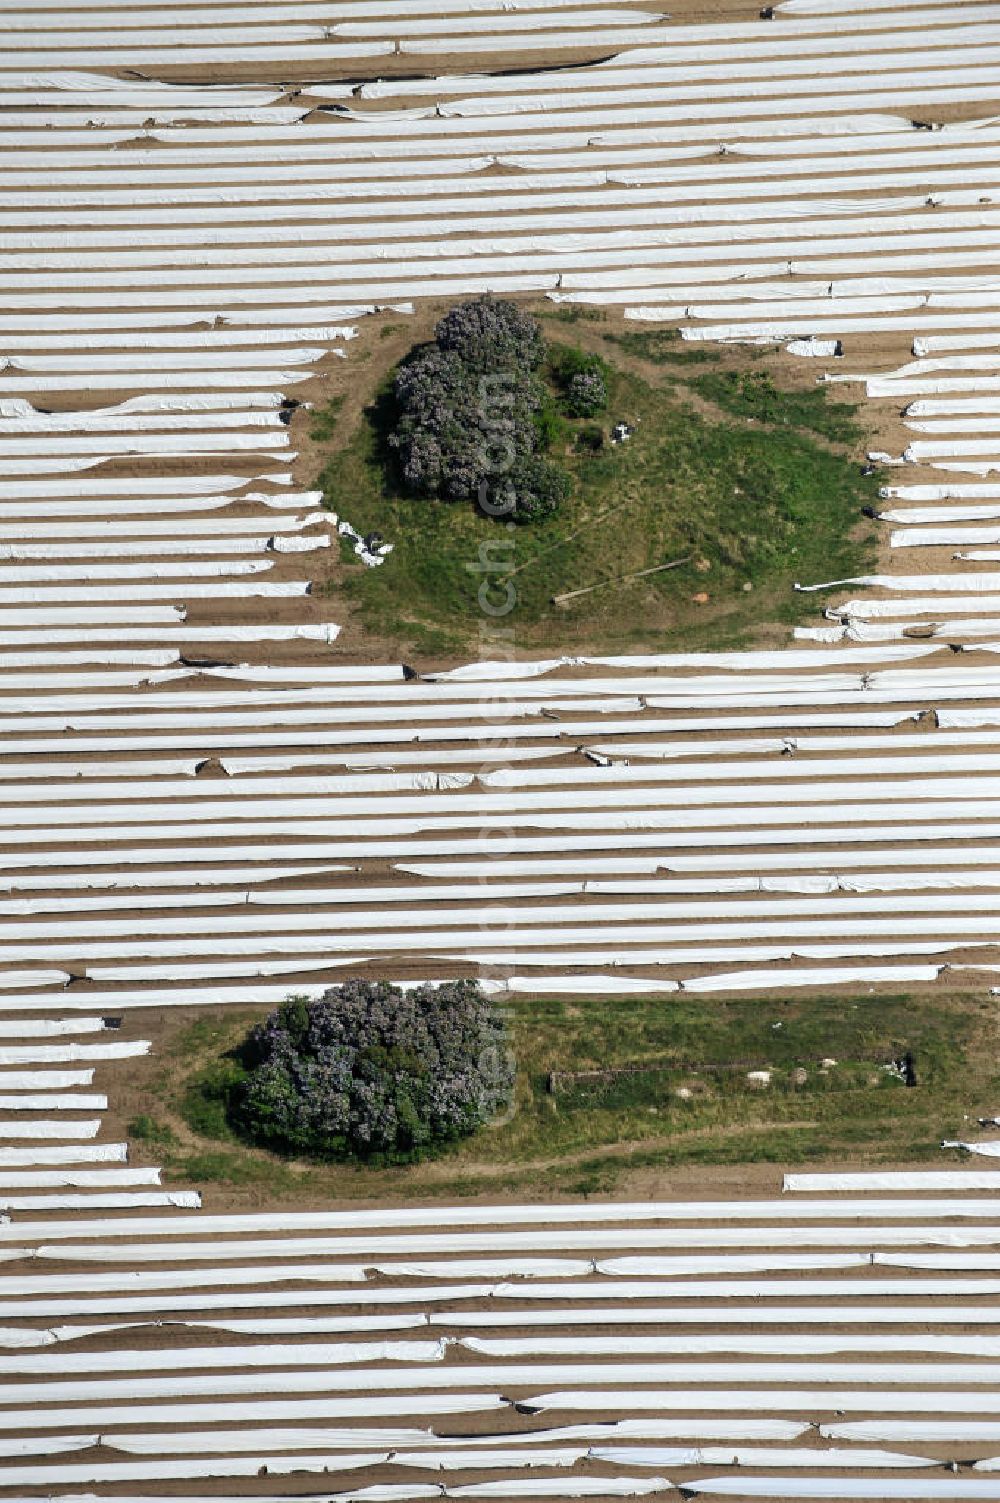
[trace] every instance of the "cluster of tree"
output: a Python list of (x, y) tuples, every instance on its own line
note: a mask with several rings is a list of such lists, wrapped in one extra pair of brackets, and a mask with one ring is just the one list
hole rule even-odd
[(383, 1162), (407, 1162), (476, 1130), (510, 1103), (515, 1069), (502, 1016), (473, 980), (425, 985), (406, 991), (385, 981), (352, 980), (330, 989), (316, 1002), (292, 997), (252, 1031), (243, 1050), (247, 1070), (235, 1108), (236, 1125), (250, 1140), (282, 1151), (324, 1158), (374, 1158)]
[(584, 356), (579, 368), (564, 373), (548, 364), (546, 345), (537, 321), (510, 302), (484, 298), (455, 306), (436, 326), (434, 344), (419, 348), (398, 370), (395, 383), (397, 422), (390, 441), (398, 453), (403, 482), (415, 494), (445, 500), (474, 500), (487, 513), (523, 524), (550, 516), (570, 492), (569, 475), (544, 455), (554, 428), (552, 395), (542, 376), (543, 366), (558, 387), (564, 412), (573, 417), (593, 416), (607, 405), (607, 389), (601, 362)]

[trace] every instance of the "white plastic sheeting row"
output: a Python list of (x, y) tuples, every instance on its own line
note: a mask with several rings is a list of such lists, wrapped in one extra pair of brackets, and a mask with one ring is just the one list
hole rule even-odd
[[(127, 1271), (127, 1289), (147, 1292), (124, 1294), (121, 1273), (54, 1274), (0, 1279), (4, 1318), (16, 1315), (15, 1302), (32, 1296), (21, 1314), (148, 1313), (161, 1298), (169, 1311), (223, 1311), (231, 1308), (396, 1305), (429, 1306), (420, 1317), (431, 1325), (453, 1325), (467, 1319), (483, 1324), (521, 1321), (530, 1326), (575, 1312), (592, 1320), (606, 1307), (612, 1319), (622, 1310), (616, 1301), (687, 1300), (696, 1311), (701, 1301), (754, 1299), (743, 1311), (772, 1309), (761, 1300), (847, 1297), (862, 1301), (972, 1295), (986, 1299), (997, 1293), (998, 1278), (958, 1278), (950, 1269), (972, 1262), (1000, 1270), (996, 1257), (961, 1254), (890, 1254), (867, 1252), (851, 1254), (774, 1254), (635, 1257), (589, 1260), (558, 1258), (450, 1259), (407, 1265), (391, 1262), (362, 1265), (312, 1263)], [(458, 1300), (507, 1302), (490, 1313), (437, 1314), (433, 1306)], [(868, 1319), (903, 1320), (907, 1306), (868, 1306)], [(925, 1266), (938, 1268), (949, 1277), (921, 1278), (904, 1271)], [(862, 1280), (845, 1284), (832, 1275), (847, 1270), (866, 1270)], [(870, 1278), (871, 1267), (904, 1269), (903, 1276)], [(416, 1284), (379, 1283), (379, 1275), (415, 1278)], [(545, 1302), (574, 1302), (569, 1311), (545, 1309)], [(986, 1320), (990, 1305), (970, 1310), (970, 1318)], [(623, 1313), (627, 1324), (634, 1320), (642, 1307), (636, 1304)], [(796, 1275), (785, 1279), (759, 1276), (777, 1270)], [(506, 1276), (511, 1282), (456, 1282)], [(713, 1318), (727, 1319), (727, 1307), (713, 1308)], [(685, 1307), (672, 1303), (669, 1310), (682, 1319)], [(285, 1282), (303, 1286), (291, 1291), (273, 1288)], [(820, 1279), (806, 1276), (818, 1270), (832, 1276)], [(525, 1313), (513, 1306), (528, 1301)], [(829, 1316), (839, 1308), (826, 1304)], [(756, 1275), (749, 1285), (742, 1276)]]
[[(698, 1306), (582, 1305), (563, 1310), (527, 1309), (442, 1314), (431, 1311), (370, 1315), (299, 1315), (270, 1318), (259, 1314), (235, 1319), (224, 1312), (232, 1308), (344, 1305), (344, 1293), (310, 1292), (284, 1297), (265, 1290), (249, 1294), (182, 1295), (162, 1293), (155, 1297), (123, 1297), (121, 1310), (110, 1298), (25, 1300), (22, 1307), (2, 1306), (9, 1315), (41, 1316), (157, 1313), (168, 1324), (197, 1331), (226, 1331), (244, 1336), (354, 1334), (432, 1326), (510, 1328), (549, 1330), (559, 1326), (705, 1325), (705, 1311)], [(801, 1326), (811, 1324), (942, 1325), (997, 1325), (996, 1306), (943, 1306), (937, 1303), (885, 1308), (864, 1305), (763, 1307), (756, 1303), (747, 1306), (711, 1307), (711, 1323), (725, 1327), (742, 1325)], [(123, 1323), (48, 1327), (36, 1342), (0, 1338), (0, 1346), (47, 1345), (105, 1332), (142, 1329), (146, 1320)], [(911, 1349), (975, 1355), (995, 1355), (994, 1345), (981, 1350), (960, 1337), (957, 1345), (941, 1344), (943, 1337), (906, 1337)], [(937, 1296), (958, 1293), (954, 1281), (911, 1281), (905, 1286), (882, 1282), (870, 1294), (913, 1295), (921, 1282)], [(756, 1299), (773, 1291), (759, 1285), (685, 1290), (687, 1298), (752, 1292)], [(878, 1333), (866, 1338), (848, 1338), (858, 1350), (886, 1350)], [(705, 1338), (716, 1342), (712, 1350), (738, 1351), (743, 1348), (723, 1344), (730, 1338), (718, 1335), (711, 1338), (692, 1337), (691, 1350), (708, 1350), (697, 1345)], [(261, 1442), (241, 1432), (231, 1444), (206, 1449), (239, 1450)], [(638, 1291), (625, 1289), (621, 1295), (644, 1299), (659, 1291), (641, 1284)], [(220, 1312), (205, 1319), (192, 1319), (190, 1314), (167, 1315), (171, 1308), (182, 1312), (212, 1310)], [(483, 1291), (459, 1287), (450, 1297), (477, 1298)], [(842, 1298), (848, 1291), (843, 1285), (831, 1281), (825, 1292)], [(674, 1336), (672, 1350), (684, 1350), (681, 1336)], [(503, 1297), (502, 1291), (490, 1289), (489, 1297)], [(420, 1291), (412, 1291), (414, 1303), (421, 1303)], [(984, 1294), (996, 1292), (986, 1279)], [(598, 1288), (595, 1298), (611, 1298)]]
[(12, 1020), (0, 1018), (0, 1039), (21, 1038), (37, 1038), (101, 1032), (105, 1030), (105, 1020), (100, 1017), (90, 1017), (78, 1018), (70, 1018), (40, 1019), (33, 1018)]
[(990, 1157), (1000, 1157), (1000, 1140), (969, 1141), (953, 1140), (945, 1140), (941, 1145), (946, 1148), (956, 1148), (975, 1155)]
[(901, 1171), (878, 1170), (847, 1172), (831, 1171), (786, 1173), (783, 1178), (784, 1192), (813, 1193), (821, 1191), (844, 1193), (863, 1191), (951, 1191), (1000, 1189), (1000, 1171), (930, 1170), (913, 1170)]
[(126, 1163), (128, 1156), (127, 1144), (123, 1142), (73, 1146), (18, 1148), (0, 1147), (0, 1171), (15, 1167), (89, 1164)]
[[(917, 1335), (896, 1335), (877, 1330), (864, 1334), (734, 1334), (729, 1331), (707, 1335), (688, 1331), (668, 1335), (624, 1334), (618, 1336), (554, 1335), (548, 1330), (531, 1336), (503, 1339), (476, 1337), (452, 1338), (462, 1348), (488, 1357), (567, 1356), (597, 1356), (606, 1357), (705, 1354), (812, 1356), (851, 1353), (925, 1353), (993, 1357), (1000, 1351), (1000, 1337)], [(16, 1370), (20, 1370), (20, 1362), (33, 1359), (14, 1359)]]
[[(175, 38), (177, 33), (169, 28), (160, 34), (154, 31), (122, 33), (121, 40), (132, 39), (132, 45), (120, 47), (87, 45), (87, 34), (63, 33), (49, 38), (55, 45), (42, 49), (34, 32), (15, 34), (12, 41), (20, 46), (18, 61), (25, 68), (61, 67), (67, 59), (92, 67), (123, 68), (149, 67), (154, 64), (181, 65), (306, 62), (328, 64), (390, 55), (394, 49), (389, 42), (357, 42), (289, 44), (281, 40), (281, 31), (268, 38), (265, 28), (256, 28), (262, 35), (259, 44), (227, 45), (221, 39), (217, 45), (198, 47), (192, 43), (200, 35), (212, 36), (208, 28), (195, 28), (185, 34), (188, 40), (172, 48), (164, 38)], [(639, 39), (640, 33), (625, 33), (622, 39), (625, 43)], [(220, 30), (215, 34), (222, 39), (230, 34)], [(246, 29), (240, 26), (238, 36), (246, 37)], [(523, 43), (519, 38), (516, 44), (521, 49)], [(574, 34), (559, 34), (568, 38)]]
[(150, 1042), (129, 1040), (95, 1044), (84, 1043), (11, 1045), (6, 1043), (0, 1044), (0, 1066), (16, 1066), (28, 1064), (39, 1064), (102, 1061), (138, 1057), (149, 1052)]
[[(132, 584), (62, 583), (58, 589), (51, 590), (32, 584), (21, 586), (0, 585), (0, 607), (28, 604), (60, 606), (70, 602), (95, 605), (103, 601), (139, 600), (158, 601), (264, 598), (293, 598), (308, 595), (312, 587), (310, 581), (260, 581), (245, 578), (238, 583), (223, 579), (221, 575), (245, 572), (235, 565), (213, 570), (221, 577), (210, 583), (189, 583), (186, 577), (171, 584), (150, 584), (138, 582)], [(168, 570), (161, 565), (155, 569), (156, 575), (179, 574), (176, 567)], [(195, 566), (188, 566), (183, 575), (188, 576), (195, 572)], [(95, 571), (91, 569), (89, 578), (94, 579)], [(53, 619), (46, 611), (46, 619)]]
[[(88, 1234), (84, 1223), (75, 1229), (80, 1236), (154, 1236), (165, 1232), (175, 1237), (195, 1228), (206, 1235), (246, 1234), (253, 1231), (324, 1229), (340, 1232), (363, 1228), (401, 1228), (453, 1226), (506, 1226), (514, 1222), (527, 1226), (576, 1226), (605, 1222), (626, 1223), (617, 1234), (627, 1241), (634, 1235), (631, 1224), (652, 1221), (795, 1220), (926, 1216), (987, 1217), (997, 1214), (998, 1204), (981, 1199), (911, 1200), (862, 1199), (846, 1201), (838, 1198), (827, 1200), (672, 1201), (411, 1207), (401, 1209), (382, 1207), (340, 1211), (274, 1212), (204, 1215), (187, 1224), (144, 1217), (138, 1222), (119, 1221), (96, 1224)], [(416, 1243), (375, 1239), (362, 1245), (369, 1250), (395, 1253), (416, 1248)], [(462, 1233), (454, 1246), (440, 1245), (443, 1252), (463, 1251)], [(353, 1251), (362, 1243), (349, 1243), (343, 1245)], [(51, 1227), (43, 1235), (59, 1235)], [(646, 1235), (636, 1228), (634, 1236)]]
[(0, 1111), (40, 1111), (107, 1110), (107, 1097), (103, 1094), (79, 1092), (61, 1093), (47, 1091), (36, 1093), (0, 1094)]
[(159, 1185), (161, 1172), (158, 1168), (103, 1168), (90, 1170), (66, 1167), (61, 1169), (6, 1170), (0, 1167), (0, 1191), (29, 1188), (92, 1189), (118, 1188)]
[[(921, 1277), (870, 1278), (871, 1265), (906, 1265), (905, 1255), (856, 1254), (852, 1255), (727, 1255), (686, 1257), (580, 1260), (561, 1258), (536, 1259), (448, 1260), (403, 1266), (390, 1262), (367, 1268), (348, 1264), (260, 1265), (127, 1273), (127, 1294), (119, 1274), (44, 1275), (0, 1280), (0, 1307), (5, 1317), (24, 1316), (223, 1312), (238, 1309), (416, 1305), (422, 1309), (418, 1320), (431, 1326), (569, 1323), (599, 1323), (604, 1309), (609, 1322), (631, 1324), (641, 1318), (646, 1300), (669, 1300), (669, 1318), (695, 1323), (701, 1301), (753, 1299), (752, 1306), (712, 1307), (712, 1321), (754, 1322), (752, 1313), (759, 1311), (762, 1321), (775, 1319), (763, 1299), (853, 1298), (859, 1305), (821, 1306), (827, 1321), (849, 1323), (852, 1309), (866, 1320), (906, 1323), (907, 1305), (866, 1305), (886, 1298), (908, 1300), (948, 1294), (988, 1298), (997, 1294), (998, 1278)], [(989, 1324), (991, 1306), (938, 1306), (933, 1306), (941, 1320), (950, 1308), (975, 1323)], [(836, 1279), (806, 1277), (810, 1272), (867, 1269), (863, 1281), (846, 1285)], [(437, 1313), (438, 1303), (501, 1301), (493, 1310)], [(414, 1277), (415, 1285), (377, 1284), (379, 1274)], [(796, 1273), (796, 1278), (765, 1278), (758, 1275), (778, 1269)], [(455, 1282), (508, 1275), (512, 1283)], [(568, 1310), (545, 1309), (545, 1302), (572, 1302)], [(273, 1287), (288, 1282), (303, 1286), (290, 1291)], [(789, 1324), (795, 1325), (797, 1306), (791, 1306)], [(757, 1275), (750, 1285), (741, 1279), (744, 1273)], [(708, 1272), (730, 1277), (692, 1277)], [(350, 1285), (365, 1282), (364, 1291)]]
[[(810, 1459), (813, 1465), (832, 1467), (917, 1467), (929, 1465), (927, 1459), (873, 1450), (775, 1450), (767, 1448), (680, 1447), (576, 1447), (541, 1452), (504, 1447), (471, 1455), (420, 1450), (412, 1452), (394, 1448), (380, 1452), (345, 1453), (337, 1451), (311, 1455), (256, 1454), (249, 1457), (188, 1458), (181, 1460), (45, 1466), (8, 1464), (4, 1472), (11, 1485), (76, 1484), (166, 1480), (176, 1478), (227, 1477), (349, 1471), (388, 1464), (399, 1467), (435, 1471), (551, 1467), (571, 1467), (583, 1461), (641, 1467), (719, 1465), (800, 1466)], [(513, 1481), (466, 1486), (456, 1491), (467, 1496), (538, 1496), (574, 1497), (581, 1491), (596, 1495), (607, 1494), (600, 1477), (527, 1481), (523, 1495)], [(629, 1490), (645, 1491), (648, 1484), (622, 1476), (611, 1483)], [(670, 1485), (657, 1479), (655, 1491)]]
[[(671, 1390), (667, 1385), (733, 1383), (734, 1364), (689, 1361), (672, 1363), (564, 1364), (557, 1363), (415, 1367), (388, 1370), (376, 1368), (199, 1375), (166, 1377), (92, 1378), (87, 1382), (65, 1379), (44, 1384), (46, 1404), (214, 1396), (257, 1395), (263, 1390), (275, 1393), (348, 1393), (363, 1388), (373, 1395), (406, 1386), (408, 1392), (501, 1386), (533, 1387), (549, 1384), (594, 1385), (607, 1409), (692, 1407), (710, 1409), (714, 1402), (693, 1405), (683, 1388)], [(943, 1387), (949, 1383), (974, 1386), (976, 1404), (985, 1413), (997, 1413), (996, 1363), (873, 1363), (814, 1362), (807, 1369), (813, 1388), (809, 1397), (783, 1387), (774, 1401), (770, 1391), (753, 1385), (794, 1383), (804, 1371), (802, 1364), (748, 1360), (739, 1364), (739, 1375), (748, 1386), (736, 1390), (734, 1403), (724, 1389), (713, 1400), (721, 1407), (764, 1412), (771, 1407), (788, 1410), (852, 1408), (868, 1410), (883, 1403), (883, 1386), (926, 1384), (939, 1391), (943, 1412), (969, 1404), (969, 1394)], [(519, 1401), (533, 1408), (574, 1409), (572, 1387), (560, 1403), (551, 1392)], [(885, 1407), (903, 1409), (910, 1398), (916, 1413), (936, 1392), (889, 1394)], [(0, 1418), (0, 1429), (25, 1427), (25, 1410), (5, 1409)], [(5, 1384), (0, 1391), (11, 1403), (24, 1394)], [(665, 1387), (633, 1391), (618, 1386), (632, 1382)], [(66, 1412), (57, 1410), (39, 1417), (50, 1426), (60, 1423), (51, 1416)], [(842, 1385), (855, 1385), (846, 1404), (841, 1402)], [(92, 1424), (91, 1411), (80, 1410), (78, 1423)], [(616, 1386), (613, 1395), (603, 1386), (609, 1383)]]
[[(985, 866), (962, 871), (877, 872), (853, 876), (847, 872), (812, 875), (793, 870), (779, 876), (744, 876), (679, 879), (631, 877), (603, 882), (582, 880), (553, 883), (491, 883), (481, 896), (491, 900), (519, 896), (561, 896), (587, 892), (653, 892), (665, 897), (694, 893), (754, 892), (765, 893), (800, 892), (804, 893), (917, 891), (922, 888), (962, 889), (1000, 887), (1000, 869)], [(14, 889), (32, 892), (37, 888), (92, 886), (125, 889), (86, 897), (53, 896), (25, 897), (0, 905), (4, 913), (76, 912), (228, 906), (304, 900), (304, 893), (248, 889), (208, 893), (186, 890), (201, 881), (206, 885), (314, 874), (308, 868), (222, 869), (188, 876), (182, 872), (122, 874), (104, 878), (17, 878), (10, 885)], [(422, 888), (399, 887), (383, 889), (386, 902), (434, 902), (458, 893), (428, 885)], [(584, 855), (575, 863), (576, 868), (620, 869), (616, 861), (606, 862)], [(134, 889), (143, 885), (181, 889), (172, 893), (137, 893)], [(18, 973), (2, 973), (12, 988), (26, 983)], [(575, 864), (569, 858), (556, 863), (557, 870), (569, 873)], [(317, 888), (315, 902), (338, 901)], [(63, 1084), (87, 1084), (90, 1080), (64, 1079)], [(658, 870), (655, 858), (645, 864), (648, 870)], [(343, 901), (351, 902), (350, 889), (343, 889)], [(525, 862), (529, 875), (533, 867), (546, 864)], [(433, 867), (424, 870), (424, 876), (436, 875)], [(830, 865), (818, 857), (811, 865)], [(837, 863), (849, 868), (850, 856)], [(997, 852), (976, 852), (979, 859)], [(480, 876), (490, 875), (485, 863)]]
[[(91, 1262), (192, 1262), (244, 1258), (253, 1260), (294, 1256), (440, 1254), (552, 1251), (550, 1233), (516, 1232), (411, 1235), (408, 1239), (341, 1237), (288, 1237), (283, 1240), (244, 1237), (239, 1243), (182, 1241), (185, 1230), (196, 1230), (182, 1218), (165, 1221), (153, 1231), (148, 1222), (157, 1218), (143, 1218), (151, 1235), (168, 1235), (167, 1243), (121, 1241), (131, 1229), (126, 1218), (92, 1222), (20, 1222), (0, 1226), (0, 1244), (41, 1244), (35, 1255)], [(690, 1226), (648, 1228), (572, 1230), (561, 1235), (560, 1244), (568, 1251), (597, 1252), (626, 1247), (653, 1249), (799, 1248), (852, 1249), (859, 1241), (872, 1248), (939, 1246), (954, 1248), (992, 1247), (997, 1237), (996, 1226), (931, 1224), (857, 1226), (805, 1225), (764, 1227), (742, 1223), (703, 1229)], [(104, 1241), (73, 1243), (70, 1239), (89, 1235)], [(140, 1228), (132, 1221), (131, 1228), (137, 1236)]]
[[(621, 1421), (602, 1426), (567, 1426), (556, 1429), (522, 1432), (516, 1436), (519, 1445), (548, 1446), (573, 1441), (645, 1440), (682, 1439), (687, 1441), (726, 1440), (795, 1440), (808, 1428), (793, 1421), (744, 1419), (706, 1420), (683, 1422), (659, 1421), (636, 1422)], [(350, 1450), (364, 1446), (391, 1449), (409, 1447), (444, 1452), (475, 1462), (478, 1453), (496, 1448), (497, 1437), (438, 1437), (428, 1430), (398, 1427), (352, 1428), (341, 1430), (311, 1428), (259, 1430), (257, 1443), (284, 1452), (296, 1449)], [(189, 1445), (207, 1450), (238, 1451), (248, 1449), (248, 1432), (213, 1430), (177, 1436), (146, 1434), (115, 1435), (104, 1438), (111, 1449), (134, 1454), (168, 1454)], [(43, 1454), (43, 1447), (52, 1451), (77, 1449), (90, 1440), (89, 1436), (45, 1438), (0, 1443), (13, 1454)]]
[[(443, 925), (469, 923), (478, 912), (485, 928), (499, 927), (500, 909), (477, 909), (470, 905), (459, 909), (432, 910), (428, 912), (337, 911), (336, 915), (279, 914), (213, 914), (202, 920), (192, 920), (190, 930), (184, 930), (184, 919), (158, 918), (156, 922), (99, 920), (99, 929), (90, 923), (43, 922), (24, 927), (16, 925), (0, 926), (0, 943), (33, 934), (44, 940), (57, 937), (90, 939), (98, 932), (111, 937), (131, 934), (141, 938), (145, 928), (151, 937), (189, 932), (195, 935), (215, 931), (228, 937), (236, 934), (326, 928), (334, 918), (338, 929), (420, 929), (426, 923)], [(515, 928), (514, 914), (523, 919), (524, 943), (532, 944), (532, 923), (551, 921), (554, 939), (559, 937), (558, 915), (565, 915), (567, 942), (585, 914), (591, 917), (596, 927), (603, 930), (608, 920), (628, 922), (631, 929), (644, 919), (669, 920), (688, 918), (765, 921), (787, 917), (797, 922), (790, 929), (748, 928), (748, 935), (766, 935), (773, 932), (794, 933), (799, 919), (827, 914), (832, 906), (824, 899), (806, 895), (747, 903), (715, 901), (640, 904), (636, 903), (545, 906), (524, 906), (508, 911), (508, 924)], [(835, 905), (838, 912), (848, 915), (899, 913), (931, 915), (942, 924), (938, 932), (947, 932), (954, 914), (994, 912), (996, 895), (944, 894), (896, 897), (847, 895)], [(110, 1046), (80, 1046), (82, 1058), (113, 1058), (146, 1052), (144, 1047)], [(374, 938), (354, 936), (345, 940), (348, 947), (378, 943)], [(679, 924), (662, 937), (686, 938), (688, 926)], [(21, 1062), (45, 1060), (46, 1054), (23, 1050)], [(329, 942), (332, 952), (344, 948), (339, 934)], [(161, 897), (135, 907), (166, 906)], [(476, 943), (456, 934), (455, 943)], [(706, 928), (706, 934), (715, 932), (715, 925)], [(431, 943), (445, 943), (440, 935)], [(27, 906), (15, 904), (14, 912)], [(66, 1059), (74, 1058), (67, 1048)]]
[[(799, 1413), (812, 1410), (869, 1413), (873, 1406), (873, 1394), (850, 1388), (701, 1388), (646, 1390), (597, 1388), (578, 1390), (561, 1390), (533, 1396), (523, 1406), (533, 1412), (626, 1413), (717, 1410), (757, 1413), (771, 1411)], [(914, 1388), (905, 1393), (877, 1391), (876, 1406), (883, 1411), (908, 1414), (968, 1413), (969, 1393), (938, 1388), (926, 1392)], [(976, 1393), (974, 1399), (977, 1409), (984, 1413), (998, 1413), (1000, 1409), (989, 1394)], [(838, 1499), (845, 1496), (846, 1479), (837, 1479), (828, 1495)], [(924, 1496), (941, 1499), (945, 1484), (937, 1478)], [(771, 1477), (766, 1481), (773, 1490), (780, 1486), (779, 1479)], [(719, 1382), (727, 1381), (720, 1373)]]
[[(443, 1339), (359, 1342), (231, 1345), (214, 1347), (143, 1350), (120, 1349), (121, 1370), (167, 1371), (183, 1368), (184, 1372), (216, 1368), (279, 1367), (300, 1364), (304, 1366), (359, 1363), (371, 1361), (407, 1363), (443, 1361), (445, 1346)], [(69, 1352), (0, 1355), (0, 1374), (48, 1377), (54, 1373), (106, 1373), (114, 1368), (107, 1352)]]
[(768, 1476), (707, 1477), (685, 1483), (685, 1491), (695, 1495), (753, 1496), (772, 1499), (806, 1498), (889, 1500), (933, 1500), (937, 1503), (945, 1503), (949, 1500), (994, 1500), (1000, 1498), (1000, 1481), (982, 1480), (879, 1479), (779, 1478)]
[(926, 1444), (983, 1440), (992, 1441), (1000, 1438), (1000, 1428), (995, 1422), (954, 1420), (937, 1423), (929, 1419), (919, 1422), (878, 1419), (820, 1426), (820, 1434), (825, 1438), (853, 1440), (915, 1440), (919, 1431), (921, 1440)]
[(87, 1211), (100, 1208), (119, 1211), (127, 1211), (147, 1207), (175, 1207), (188, 1210), (198, 1208), (202, 1202), (198, 1191), (154, 1191), (116, 1192), (91, 1189), (87, 1194), (77, 1194), (65, 1192), (43, 1195), (16, 1195), (9, 1193), (0, 1193), (0, 1207), (8, 1211), (27, 1212)]
[(92, 1069), (79, 1071), (53, 1071), (49, 1070), (31, 1071), (0, 1071), (0, 1088), (9, 1091), (40, 1091), (64, 1089), (73, 1086), (86, 1086), (92, 1084), (94, 1071)]

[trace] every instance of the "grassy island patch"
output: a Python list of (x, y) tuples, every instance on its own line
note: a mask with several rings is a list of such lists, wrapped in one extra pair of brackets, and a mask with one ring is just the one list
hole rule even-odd
[(452, 1198), (459, 1195), (629, 1193), (637, 1175), (710, 1165), (786, 1165), (830, 1161), (867, 1165), (923, 1161), (943, 1164), (939, 1140), (963, 1135), (976, 1112), (993, 1113), (1000, 1081), (996, 1065), (993, 1000), (960, 993), (883, 994), (752, 998), (602, 997), (520, 999), (510, 1005), (509, 1039), (517, 1069), (513, 1108), (472, 1138), (446, 1145), (434, 1160), (399, 1165), (330, 1163), (247, 1144), (231, 1122), (231, 1101), (247, 1077), (240, 1060), (247, 1033), (266, 1013), (237, 1009), (172, 1026), (155, 1058), (141, 1062), (143, 1099), (149, 1108), (133, 1148), (180, 1177), (286, 1200), (399, 1196)]
[[(724, 648), (777, 639), (790, 625), (815, 618), (815, 597), (794, 594), (792, 584), (864, 572), (872, 566), (875, 532), (861, 513), (877, 499), (877, 477), (862, 474), (865, 436), (853, 405), (831, 398), (821, 386), (794, 386), (759, 353), (688, 346), (665, 330), (616, 333), (599, 320), (543, 320), (548, 342), (530, 373), (539, 393), (531, 422), (534, 463), (569, 477), (564, 498), (516, 521), (484, 515), (472, 499), (441, 499), (415, 490), (406, 480), (400, 458), (397, 371), (384, 371), (358, 426), (343, 433), (323, 410), (316, 415), (315, 437), (336, 435), (336, 448), (319, 479), (327, 502), (362, 532), (376, 531), (395, 545), (385, 567), (365, 571), (345, 552), (352, 566), (330, 586), (353, 601), (364, 629), (397, 652), (465, 654), (478, 644), (483, 584), (494, 599), (517, 597), (510, 619), (520, 650)], [(408, 359), (435, 365), (424, 346)], [(619, 423), (632, 430), (623, 442), (612, 441)], [(430, 389), (421, 410), (434, 407)]]

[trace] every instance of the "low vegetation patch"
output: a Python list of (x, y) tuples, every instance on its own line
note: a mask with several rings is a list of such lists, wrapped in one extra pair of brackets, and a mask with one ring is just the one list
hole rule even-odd
[(127, 1132), (130, 1139), (153, 1145), (166, 1145), (174, 1142), (174, 1134), (169, 1125), (160, 1122), (148, 1114), (141, 1114), (127, 1123)]
[[(483, 617), (503, 615), (521, 651), (729, 648), (775, 639), (775, 630), (815, 617), (815, 597), (794, 593), (793, 583), (871, 572), (876, 528), (862, 513), (877, 503), (878, 477), (863, 474), (865, 436), (852, 405), (829, 399), (826, 387), (792, 388), (775, 358), (763, 353), (690, 347), (665, 330), (618, 331), (600, 320), (548, 321), (549, 343), (518, 309), (514, 335), (494, 346), (494, 368), (517, 372), (507, 406), (489, 411), (477, 402), (484, 364), (467, 323), (508, 319), (489, 302), (462, 306), (440, 322), (434, 345), (420, 347), (395, 371), (386, 371), (357, 428), (333, 424), (335, 451), (320, 480), (328, 504), (365, 533), (376, 530), (395, 545), (384, 569), (352, 567), (329, 588), (354, 600), (359, 625), (390, 654), (478, 654)], [(315, 432), (326, 440), (332, 425), (320, 412)], [(503, 472), (500, 440), (510, 443), (511, 467)]]
[(723, 361), (723, 352), (701, 343), (685, 346), (677, 330), (666, 328), (653, 328), (629, 330), (613, 336), (614, 343), (629, 355), (653, 364), (669, 364), (673, 366), (714, 364)]
[(766, 371), (759, 370), (705, 372), (691, 377), (691, 385), (696, 392), (725, 411), (770, 426), (790, 427), (821, 436), (835, 443), (848, 445), (858, 438), (856, 407), (848, 403), (829, 401), (825, 388), (817, 386), (797, 391), (780, 390)]

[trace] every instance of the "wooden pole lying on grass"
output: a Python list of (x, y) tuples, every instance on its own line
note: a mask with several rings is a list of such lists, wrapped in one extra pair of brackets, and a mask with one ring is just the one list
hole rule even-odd
[(567, 592), (551, 597), (550, 603), (559, 606), (603, 588), (613, 585), (623, 585), (645, 577), (679, 567), (692, 561), (695, 555), (689, 555), (683, 558), (626, 575), (603, 581), (588, 587)]

